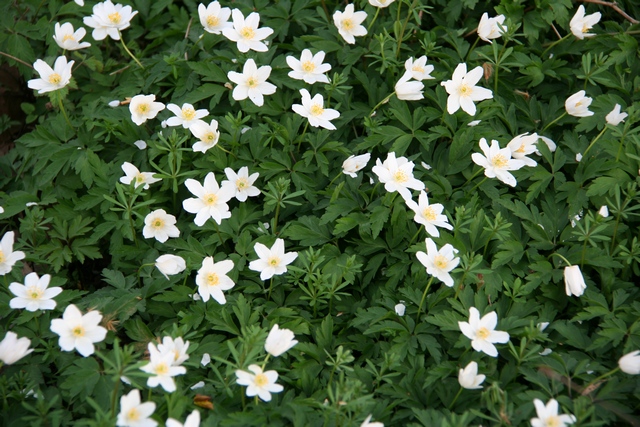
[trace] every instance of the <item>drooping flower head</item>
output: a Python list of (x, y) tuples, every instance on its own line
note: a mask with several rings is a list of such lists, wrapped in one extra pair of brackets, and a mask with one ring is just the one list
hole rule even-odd
[(156, 260), (155, 265), (162, 274), (169, 280), (169, 275), (174, 275), (178, 274), (186, 269), (186, 262), (182, 257), (170, 254), (166, 254), (159, 256)]
[(570, 115), (577, 117), (585, 117), (592, 116), (594, 113), (588, 109), (588, 108), (592, 102), (592, 98), (586, 96), (586, 92), (582, 90), (570, 96), (565, 102), (565, 106), (566, 112)]
[(39, 94), (50, 92), (63, 88), (69, 84), (71, 77), (72, 68), (74, 61), (72, 60), (68, 62), (65, 56), (60, 56), (55, 61), (53, 69), (44, 61), (39, 59), (33, 64), (33, 67), (41, 77), (37, 79), (32, 79), (27, 82), (30, 89), (38, 90)]
[(464, 111), (472, 116), (476, 114), (476, 107), (474, 103), (480, 101), (493, 98), (492, 90), (476, 86), (483, 75), (483, 69), (480, 65), (467, 73), (467, 67), (465, 63), (460, 63), (455, 69), (451, 80), (441, 82), (449, 95), (447, 102), (447, 110), (449, 114), (453, 114), (461, 108)]
[(482, 16), (478, 26), (478, 36), (483, 40), (491, 43), (493, 39), (499, 38), (507, 29), (503, 24), (505, 20), (505, 15), (499, 15), (490, 19), (488, 15), (489, 14), (485, 13)]
[(399, 100), (420, 100), (424, 98), (423, 94), (424, 84), (420, 81), (412, 80), (412, 72), (406, 71), (396, 84), (394, 88), (395, 93)]

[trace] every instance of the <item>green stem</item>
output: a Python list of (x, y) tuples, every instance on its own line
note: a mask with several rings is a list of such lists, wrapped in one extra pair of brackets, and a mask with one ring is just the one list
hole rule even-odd
[[(398, 39), (398, 41), (396, 53), (396, 59), (398, 59), (400, 54), (401, 45), (403, 40), (404, 33), (409, 20), (413, 9), (416, 5), (418, 0), (414, 0), (410, 6), (408, 11), (407, 16), (403, 23)], [(399, 9), (398, 11), (398, 17), (399, 15)]]
[(429, 281), (426, 286), (421, 299), (416, 317), (416, 326), (418, 324), (423, 304), (429, 289), (433, 281), (434, 276), (431, 276)]
[(484, 168), (481, 168), (475, 172), (463, 185), (463, 187), (470, 183), (473, 179), (475, 179), (478, 175), (484, 171)]
[(541, 134), (551, 126), (560, 120), (567, 115), (567, 114), (566, 110), (564, 113), (555, 119), (551, 122), (546, 125), (541, 132)]
[(562, 255), (555, 252), (548, 256), (550, 257), (554, 255), (558, 256), (559, 257), (563, 260), (564, 260), (568, 267), (573, 265)]
[(263, 372), (265, 368), (268, 360), (269, 360), (270, 356), (270, 355), (268, 352), (263, 362), (262, 367)]
[(471, 191), (470, 193), (472, 193), (481, 185), (486, 181), (487, 181), (488, 177), (485, 176), (484, 179), (477, 184), (476, 185)]
[(67, 123), (71, 128), (73, 130), (75, 129), (73, 125), (71, 123), (64, 106), (62, 97), (59, 97), (59, 105), (60, 109), (64, 116)]
[(448, 405), (448, 409), (451, 410), (451, 409), (461, 394), (463, 389), (461, 386), (458, 392), (451, 403)]
[(370, 115), (369, 113), (369, 117), (373, 116), (373, 115), (378, 108), (385, 103), (389, 101), (389, 99), (396, 93), (394, 92), (390, 94), (382, 100), (372, 109)]
[(587, 153), (592, 147), (606, 131), (607, 130), (607, 126), (605, 125), (602, 130), (593, 140), (584, 152), (582, 157), (586, 159), (586, 155)]
[(342, 171), (338, 173), (327, 186), (326, 188), (327, 188), (331, 187), (334, 182), (344, 173)]
[(480, 39), (481, 38), (477, 37), (470, 49), (469, 49), (465, 58), (465, 62), (467, 62), (471, 53), (475, 48), (477, 46), (478, 42)]
[(217, 234), (221, 245), (225, 244), (224, 243), (220, 232), (218, 223), (215, 220), (214, 222), (216, 229)]
[(411, 246), (422, 230), (423, 230), (424, 226), (425, 225), (421, 225), (420, 227), (414, 235), (410, 241), (408, 246)]
[(594, 380), (589, 383), (585, 388), (584, 386), (584, 390), (590, 389), (593, 385), (599, 382), (605, 378), (612, 375), (613, 374), (620, 370), (620, 369), (621, 368), (617, 367), (610, 371), (598, 377)]
[(499, 71), (501, 60), (502, 57), (506, 48), (507, 41), (505, 39), (505, 42), (496, 60), (496, 65), (494, 77), (494, 97), (495, 97), (498, 91), (499, 75)]
[(625, 135), (624, 133), (621, 139), (619, 149), (616, 158), (616, 162), (618, 162), (624, 145), (624, 141), (626, 133)]
[(304, 128), (299, 140), (298, 147), (298, 152), (302, 151), (301, 150), (301, 145), (308, 128), (309, 124), (309, 123), (308, 119), (307, 121)]
[(280, 208), (280, 201), (279, 199), (276, 208), (276, 210), (274, 219), (273, 230), (274, 235), (277, 235), (277, 229), (278, 219)]
[(369, 25), (367, 29), (367, 33), (369, 33), (379, 14), (381, 8), (377, 7), (379, 8), (376, 8), (376, 12), (373, 19)]
[(565, 40), (571, 36), (571, 34), (568, 34), (566, 35), (560, 39), (553, 42), (544, 50), (540, 56), (542, 58), (544, 58), (546, 53), (552, 48), (561, 42)]
[(143, 69), (145, 68), (132, 52), (130, 51), (126, 45), (122, 36), (122, 35), (118, 29), (118, 35), (119, 33), (121, 43), (123, 47), (130, 57), (136, 62), (139, 67)]
[[(617, 231), (618, 229), (621, 212), (619, 211), (616, 217), (616, 222), (614, 228), (614, 232), (612, 238), (610, 250), (610, 254), (613, 254), (613, 251), (615, 247), (615, 243), (617, 235)], [(626, 201), (625, 203), (625, 208), (626, 206)]]
[(270, 299), (273, 287), (273, 275), (270, 280), (270, 282), (269, 286), (268, 291), (267, 301), (270, 301)]

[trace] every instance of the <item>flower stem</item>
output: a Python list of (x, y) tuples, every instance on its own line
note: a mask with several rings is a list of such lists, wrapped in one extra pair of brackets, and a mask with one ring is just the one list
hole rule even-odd
[(416, 317), (416, 326), (418, 324), (423, 304), (429, 289), (433, 281), (433, 276), (431, 276), (429, 281), (426, 286), (421, 299)]
[(548, 51), (555, 46), (561, 42), (567, 39), (572, 34), (568, 34), (566, 35), (560, 39), (553, 42), (544, 50), (540, 56), (542, 59)]
[(268, 360), (269, 360), (270, 356), (270, 355), (268, 352), (263, 362), (262, 367), (263, 372), (265, 368)]
[(422, 230), (423, 230), (424, 226), (425, 225), (421, 225), (420, 227), (414, 235), (410, 241), (408, 246), (411, 246)]
[(469, 49), (465, 58), (465, 62), (468, 61), (469, 57), (469, 56), (471, 53), (475, 48), (477, 46), (478, 42), (481, 39), (478, 37), (476, 37), (476, 39), (470, 49)]
[(270, 301), (270, 299), (273, 287), (273, 275), (270, 280), (268, 292), (267, 301)]
[(369, 33), (371, 29), (377, 18), (380, 11), (380, 8), (376, 8), (376, 12), (373, 19), (369, 25), (367, 29), (367, 33)]
[[(407, 13), (406, 19), (404, 20), (398, 39), (398, 41), (396, 53), (396, 59), (399, 58), (402, 42), (405, 30), (413, 10), (417, 4), (417, 0), (414, 0), (411, 4)], [(399, 9), (398, 11), (398, 17), (399, 15)]]
[(559, 257), (563, 260), (564, 260), (568, 267), (573, 265), (562, 255), (555, 252), (548, 256), (550, 257), (554, 255), (558, 256)]
[(130, 57), (136, 62), (139, 67), (143, 69), (145, 68), (132, 52), (130, 51), (126, 45), (122, 36), (122, 35), (118, 29), (118, 33), (120, 36), (120, 40), (122, 44), (123, 47)]
[(59, 105), (60, 109), (64, 116), (67, 123), (71, 128), (73, 130), (75, 129), (73, 125), (72, 125), (65, 109), (64, 106), (62, 97), (59, 97)]
[(458, 392), (452, 401), (448, 406), (448, 409), (451, 410), (451, 409), (461, 394), (461, 393), (463, 389), (461, 386)]
[(308, 128), (309, 124), (309, 123), (308, 119), (307, 121), (304, 128), (299, 140), (298, 145), (298, 151), (299, 153), (301, 149), (301, 145)]
[(486, 180), (487, 182), (488, 177), (485, 176), (484, 179), (477, 184), (476, 185), (471, 191), (472, 194), (480, 185), (482, 185)]
[(473, 179), (477, 177), (477, 176), (485, 169), (481, 168), (473, 174), (463, 185), (463, 187), (470, 183)]
[(594, 384), (596, 384), (605, 378), (612, 375), (613, 374), (620, 370), (620, 369), (621, 368), (617, 367), (610, 371), (598, 377), (594, 380), (589, 383), (585, 388), (584, 386), (584, 390), (590, 389)]
[(606, 125), (604, 126), (602, 130), (594, 139), (587, 148), (583, 154), (583, 158), (586, 158), (586, 155), (587, 153), (598, 140), (605, 132), (607, 129)]
[(344, 173), (342, 171), (338, 173), (327, 186), (326, 189), (330, 188), (335, 181)]
[(567, 115), (567, 114), (566, 110), (564, 113), (555, 119), (551, 122), (546, 125), (541, 132), (542, 133), (549, 128), (549, 127), (557, 122)]
[(373, 115), (378, 108), (385, 103), (389, 101), (389, 99), (396, 93), (394, 92), (390, 94), (382, 100), (372, 109), (370, 115), (369, 113), (369, 117), (373, 116)]

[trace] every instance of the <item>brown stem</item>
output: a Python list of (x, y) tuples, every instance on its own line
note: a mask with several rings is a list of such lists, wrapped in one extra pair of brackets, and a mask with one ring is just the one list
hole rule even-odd
[(33, 69), (33, 66), (30, 64), (16, 57), (1, 51), (0, 50), (0, 55), (2, 55), (22, 64), (29, 67)]
[(577, 0), (586, 3), (590, 3), (597, 4), (610, 7), (622, 16), (627, 20), (633, 24), (638, 24), (640, 22), (629, 15), (620, 8), (615, 1), (611, 2), (600, 0)]

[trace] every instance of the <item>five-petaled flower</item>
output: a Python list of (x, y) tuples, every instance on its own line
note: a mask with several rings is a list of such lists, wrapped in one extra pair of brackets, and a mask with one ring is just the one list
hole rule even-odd
[(530, 420), (532, 427), (565, 427), (576, 422), (576, 417), (570, 414), (564, 414), (558, 415), (559, 406), (557, 401), (555, 399), (551, 399), (546, 405), (539, 399), (534, 399), (533, 403), (536, 409), (537, 417)]
[(497, 140), (492, 140), (492, 144), (489, 148), (485, 138), (480, 138), (479, 145), (484, 154), (476, 153), (471, 154), (473, 162), (485, 169), (484, 174), (489, 178), (496, 178), (510, 186), (515, 187), (517, 183), (516, 178), (508, 171), (517, 170), (525, 166), (525, 162), (520, 159), (512, 159), (512, 151), (508, 147), (501, 149)]
[(91, 46), (91, 44), (87, 42), (80, 42), (86, 34), (86, 30), (82, 27), (74, 31), (74, 28), (72, 24), (68, 22), (61, 25), (58, 21), (54, 27), (54, 33), (53, 38), (60, 48), (71, 51), (82, 49)]
[(185, 185), (196, 198), (191, 198), (183, 200), (183, 207), (187, 212), (196, 214), (194, 221), (195, 225), (202, 226), (210, 217), (220, 225), (223, 219), (232, 217), (227, 202), (235, 195), (235, 188), (229, 185), (224, 185), (220, 187), (213, 172), (209, 172), (206, 176), (203, 185), (193, 179), (186, 179)]
[(84, 357), (89, 356), (95, 352), (94, 343), (100, 342), (105, 339), (107, 332), (105, 328), (99, 325), (102, 319), (102, 315), (97, 311), (90, 311), (83, 315), (75, 305), (71, 304), (64, 311), (62, 319), (52, 319), (50, 327), (51, 331), (60, 336), (58, 343), (63, 351), (72, 351), (75, 349)]
[(253, 364), (248, 366), (248, 369), (251, 373), (241, 370), (236, 370), (236, 384), (247, 386), (246, 395), (250, 397), (257, 395), (262, 400), (267, 402), (271, 400), (271, 393), (276, 393), (280, 392), (285, 388), (281, 385), (276, 383), (279, 374), (274, 370), (264, 371), (257, 365)]
[(223, 292), (232, 289), (235, 285), (232, 279), (226, 275), (233, 269), (234, 265), (233, 261), (229, 260), (214, 262), (213, 257), (205, 257), (195, 279), (198, 286), (198, 292), (202, 298), (203, 302), (209, 301), (210, 296), (220, 304), (226, 304), (226, 299)]
[(286, 62), (292, 70), (288, 73), (289, 77), (299, 80), (304, 80), (306, 83), (311, 84), (318, 82), (329, 83), (329, 78), (324, 74), (331, 69), (331, 65), (324, 63), (323, 62), (326, 52), (320, 51), (314, 55), (312, 53), (309, 49), (304, 49), (299, 60), (292, 56), (286, 56)]
[(267, 81), (272, 70), (271, 66), (262, 66), (258, 68), (253, 59), (248, 59), (244, 65), (242, 73), (230, 71), (227, 76), (233, 82), (237, 84), (232, 93), (233, 99), (239, 101), (248, 98), (257, 106), (262, 106), (264, 102), (264, 95), (270, 95), (276, 92), (276, 86)]
[(355, 44), (355, 36), (365, 36), (367, 33), (367, 29), (360, 24), (367, 18), (367, 13), (363, 11), (359, 11), (355, 12), (354, 5), (349, 3), (345, 8), (345, 12), (336, 11), (333, 16), (334, 23), (340, 34), (347, 43), (351, 44)]
[(380, 159), (376, 159), (376, 165), (371, 169), (378, 177), (381, 183), (385, 184), (385, 189), (389, 192), (398, 191), (405, 201), (411, 199), (411, 193), (409, 189), (421, 191), (425, 189), (425, 184), (414, 178), (413, 173), (414, 163), (403, 156), (396, 158), (394, 152), (390, 152), (383, 163)]
[(246, 201), (248, 197), (254, 197), (260, 195), (260, 190), (253, 185), (259, 176), (258, 172), (249, 175), (249, 171), (247, 166), (244, 166), (239, 169), (237, 173), (233, 171), (233, 169), (227, 167), (224, 171), (227, 178), (227, 180), (222, 181), (221, 186), (228, 185), (236, 189), (234, 196), (238, 201), (242, 202)]
[(139, 11), (133, 11), (131, 6), (128, 5), (124, 6), (120, 4), (114, 4), (109, 0), (93, 5), (93, 14), (88, 17), (84, 17), (83, 21), (86, 26), (93, 28), (92, 37), (96, 40), (103, 40), (108, 36), (115, 40), (120, 40), (120, 31), (129, 27), (131, 20)]
[(483, 69), (480, 65), (467, 73), (467, 67), (465, 63), (460, 63), (455, 69), (451, 80), (441, 82), (449, 95), (447, 102), (447, 110), (449, 114), (453, 114), (460, 109), (473, 116), (476, 112), (475, 102), (493, 98), (493, 94), (491, 90), (476, 86), (483, 75)]
[(421, 191), (419, 195), (418, 205), (412, 199), (405, 200), (407, 205), (415, 214), (414, 221), (425, 226), (425, 231), (430, 235), (434, 237), (439, 237), (439, 232), (437, 228), (438, 226), (450, 230), (454, 229), (452, 225), (448, 223), (448, 218), (441, 214), (445, 207), (441, 204), (429, 204), (428, 196), (425, 191)]
[(467, 338), (471, 339), (471, 345), (476, 351), (483, 352), (488, 355), (494, 357), (498, 357), (498, 352), (493, 343), (505, 343), (509, 341), (509, 333), (502, 331), (496, 331), (495, 329), (498, 320), (496, 312), (491, 312), (480, 318), (480, 313), (475, 307), (471, 307), (470, 310), (469, 322), (458, 322), (459, 327), (462, 332)]
[(176, 115), (166, 120), (167, 126), (178, 126), (182, 125), (184, 129), (190, 128), (198, 121), (210, 113), (205, 109), (195, 110), (192, 104), (184, 103), (181, 108), (176, 104), (170, 103), (165, 107)]
[(136, 95), (130, 100), (129, 109), (132, 116), (132, 120), (136, 125), (140, 126), (149, 119), (155, 118), (159, 112), (165, 109), (165, 105), (160, 102), (155, 102), (155, 95)]
[(53, 69), (44, 61), (39, 59), (33, 64), (33, 67), (41, 77), (37, 79), (32, 79), (27, 82), (28, 87), (31, 89), (38, 90), (39, 94), (50, 92), (63, 88), (69, 84), (71, 77), (71, 73), (74, 62), (73, 60), (67, 62), (66, 56), (60, 56), (55, 61)]
[(434, 69), (434, 65), (427, 65), (427, 57), (428, 56), (424, 55), (416, 59), (411, 57), (405, 61), (405, 71), (411, 73), (412, 77), (416, 80), (422, 80), (435, 79), (430, 74)]
[(124, 162), (121, 167), (124, 172), (125, 172), (125, 176), (121, 177), (119, 181), (125, 185), (129, 185), (133, 181), (135, 189), (136, 188), (141, 185), (144, 185), (142, 189), (149, 189), (149, 185), (162, 180), (159, 178), (153, 178), (154, 173), (150, 172), (140, 172), (137, 167), (132, 164), (128, 162)]
[(267, 248), (264, 244), (258, 243), (254, 244), (254, 249), (259, 259), (249, 262), (249, 269), (255, 271), (260, 271), (260, 280), (266, 280), (275, 275), (280, 275), (286, 273), (287, 269), (287, 265), (292, 263), (298, 256), (298, 252), (289, 252), (285, 253), (284, 239), (277, 238), (271, 248)]
[(218, 127), (218, 122), (214, 119), (212, 119), (209, 125), (205, 121), (199, 120), (192, 124), (189, 129), (194, 136), (200, 140), (192, 146), (193, 152), (200, 152), (204, 153), (217, 144), (219, 140), (220, 134)]
[(39, 278), (37, 272), (31, 272), (26, 276), (24, 285), (16, 282), (10, 283), (9, 290), (17, 297), (10, 300), (10, 307), (14, 309), (25, 308), (27, 311), (34, 312), (38, 310), (51, 310), (55, 308), (56, 302), (53, 298), (62, 292), (62, 287), (48, 287), (51, 277), (48, 273)]
[(262, 41), (273, 33), (273, 29), (268, 27), (258, 28), (260, 17), (257, 12), (252, 12), (245, 18), (240, 10), (233, 8), (232, 13), (233, 25), (222, 30), (223, 35), (228, 39), (237, 43), (237, 47), (240, 52), (245, 53), (251, 50), (259, 52), (266, 52), (268, 49), (267, 45)]
[(582, 40), (586, 37), (592, 37), (596, 35), (588, 32), (592, 27), (600, 21), (601, 17), (601, 13), (597, 12), (589, 15), (585, 15), (585, 9), (583, 5), (580, 5), (577, 11), (570, 21), (570, 27), (571, 31), (575, 37)]
[(10, 231), (5, 233), (0, 241), (0, 275), (4, 275), (10, 272), (13, 266), (16, 262), (25, 258), (25, 253), (21, 251), (13, 251), (14, 237), (14, 231)]
[(144, 221), (145, 225), (143, 229), (143, 236), (146, 238), (154, 238), (162, 243), (166, 242), (171, 237), (179, 237), (181, 231), (175, 226), (176, 220), (175, 216), (166, 213), (165, 209), (158, 209), (151, 212), (145, 217)]
[(341, 116), (337, 110), (328, 108), (324, 108), (324, 100), (322, 94), (316, 94), (312, 99), (307, 89), (301, 89), (300, 93), (302, 97), (302, 104), (293, 104), (292, 107), (293, 111), (303, 117), (307, 118), (311, 126), (316, 127), (322, 127), (329, 130), (334, 130), (337, 128), (330, 121)]
[(213, 1), (207, 7), (203, 4), (199, 4), (198, 11), (200, 21), (205, 31), (214, 34), (221, 34), (223, 30), (232, 28), (233, 24), (229, 20), (232, 11), (227, 7), (222, 8), (218, 1)]
[(434, 241), (430, 238), (425, 239), (427, 252), (417, 251), (416, 256), (426, 269), (427, 273), (442, 281), (447, 287), (452, 287), (454, 283), (450, 273), (460, 262), (460, 258), (454, 256), (458, 251), (450, 244), (445, 244), (439, 251)]

